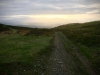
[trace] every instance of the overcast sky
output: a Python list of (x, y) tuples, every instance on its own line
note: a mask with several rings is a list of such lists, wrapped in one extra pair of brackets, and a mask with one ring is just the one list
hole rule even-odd
[(22, 25), (34, 27), (53, 27), (57, 26), (61, 24), (64, 24), (76, 22), (86, 22), (91, 21), (100, 20), (100, 0), (0, 0), (0, 23), (10, 24), (15, 25)]

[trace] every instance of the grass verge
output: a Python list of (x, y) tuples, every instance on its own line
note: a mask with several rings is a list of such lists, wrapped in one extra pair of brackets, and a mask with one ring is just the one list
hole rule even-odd
[(15, 34), (17, 35), (10, 35), (3, 37), (0, 38), (0, 75), (38, 75), (42, 74), (45, 70), (46, 68), (45, 64), (46, 64), (48, 58), (51, 51), (51, 44), (50, 42), (52, 38), (51, 36), (25, 36), (19, 35)]
[(99, 62), (100, 58), (100, 47), (88, 47), (88, 46), (76, 43), (75, 44), (79, 49), (82, 54), (86, 57), (87, 57), (93, 67), (94, 70), (99, 74), (100, 74), (100, 60)]

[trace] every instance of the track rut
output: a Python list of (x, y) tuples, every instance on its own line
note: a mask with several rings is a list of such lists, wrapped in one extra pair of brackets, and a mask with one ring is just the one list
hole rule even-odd
[[(92, 70), (90, 66), (86, 66), (90, 63), (87, 63), (88, 59), (87, 61), (84, 57), (84, 60), (82, 60), (83, 58), (80, 54), (78, 51), (77, 53), (77, 49), (76, 51), (71, 43), (70, 43), (72, 47), (73, 51), (72, 51), (68, 48), (66, 48), (62, 39), (58, 34), (60, 33), (56, 32), (55, 35), (54, 45), (54, 49), (51, 54), (49, 61), (49, 64), (47, 69), (45, 75), (96, 75), (93, 70)], [(68, 39), (66, 38), (67, 41), (65, 42), (71, 42), (67, 40)]]

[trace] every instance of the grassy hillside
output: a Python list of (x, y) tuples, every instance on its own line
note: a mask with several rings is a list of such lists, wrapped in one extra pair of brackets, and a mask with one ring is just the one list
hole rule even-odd
[(12, 26), (1, 24), (0, 25), (0, 75), (39, 75), (43, 73), (46, 69), (46, 65), (44, 65), (48, 63), (47, 61), (52, 50), (52, 42), (51, 42), (53, 38), (53, 31), (50, 30), (52, 29), (44, 29), (32, 28), (22, 27)]
[(100, 46), (100, 39), (99, 41), (100, 35), (100, 21), (95, 21), (97, 22), (90, 22), (81, 24), (77, 23), (70, 25), (67, 26), (67, 25), (57, 27), (56, 29), (59, 30), (63, 31), (69, 39), (73, 40), (73, 41), (81, 44), (85, 44), (87, 46)]
[(0, 38), (0, 75), (17, 75), (15, 74), (20, 75), (39, 75), (46, 70), (46, 68), (45, 64), (47, 63), (47, 59), (49, 58), (49, 55), (51, 51), (51, 44), (50, 42), (52, 38), (51, 36), (25, 36), (14, 34), (12, 35), (11, 35), (3, 37)]
[(76, 23), (60, 26), (55, 28), (55, 30), (60, 31), (62, 31), (75, 45), (79, 48), (80, 52), (84, 53), (82, 54), (84, 55), (88, 58), (92, 65), (95, 71), (99, 74), (100, 72), (100, 21), (93, 21), (95, 22), (90, 22), (79, 24), (81, 23)]

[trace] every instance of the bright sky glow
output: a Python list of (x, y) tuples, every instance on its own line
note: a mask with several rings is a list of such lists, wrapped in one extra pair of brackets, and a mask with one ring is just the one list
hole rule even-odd
[(76, 23), (76, 22), (80, 23), (84, 22), (100, 20), (100, 0), (87, 0), (89, 1), (85, 0), (0, 0), (0, 23), (16, 25), (26, 26), (33, 27), (53, 27), (64, 24), (71, 23)]

